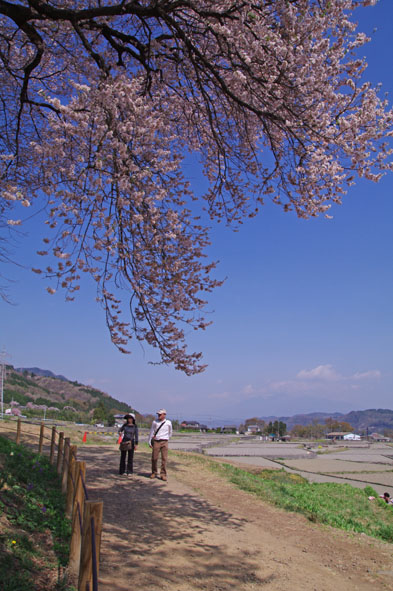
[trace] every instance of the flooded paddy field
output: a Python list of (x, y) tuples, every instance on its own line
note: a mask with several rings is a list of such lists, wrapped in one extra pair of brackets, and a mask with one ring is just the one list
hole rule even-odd
[(330, 459), (330, 457), (322, 456), (318, 456), (317, 458), (308, 460), (286, 460), (285, 463), (288, 467), (300, 470), (307, 470), (315, 472), (334, 473), (342, 473), (385, 472), (389, 470), (393, 472), (393, 463), (370, 463), (366, 458), (364, 462), (356, 461), (351, 461), (344, 459)]
[(171, 442), (171, 449), (201, 453), (210, 457), (224, 460), (240, 466), (271, 469), (283, 469), (301, 475), (311, 482), (336, 482), (347, 483), (360, 488), (370, 485), (380, 494), (387, 491), (393, 496), (393, 446), (385, 443), (347, 442), (343, 445), (333, 444), (316, 444), (312, 442), (267, 442), (259, 439), (242, 436), (207, 434), (176, 434)]
[(243, 441), (233, 442), (226, 445), (211, 446), (204, 452), (208, 455), (219, 457), (226, 457), (230, 456), (239, 457), (263, 457), (273, 459), (284, 459), (288, 458), (297, 459), (307, 458), (316, 456), (316, 452), (306, 448), (301, 444), (297, 443), (268, 442), (257, 440), (251, 441)]

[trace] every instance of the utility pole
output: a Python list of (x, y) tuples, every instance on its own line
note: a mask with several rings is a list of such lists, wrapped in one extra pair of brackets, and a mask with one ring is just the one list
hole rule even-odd
[(5, 360), (6, 354), (4, 348), (3, 350), (0, 357), (0, 386), (1, 408), (1, 418), (3, 421), (4, 415), (4, 385), (6, 374), (6, 369)]

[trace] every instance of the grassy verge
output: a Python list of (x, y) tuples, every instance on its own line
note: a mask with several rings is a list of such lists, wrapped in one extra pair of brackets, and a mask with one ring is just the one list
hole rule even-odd
[(16, 444), (0, 436), (0, 578), (2, 591), (44, 591), (69, 589), (62, 574), (63, 568), (67, 565), (70, 533), (70, 525), (64, 514), (64, 498), (61, 492), (60, 484), (56, 471), (44, 457), (33, 453), (24, 447)]
[[(261, 470), (256, 473), (252, 470), (241, 469), (230, 464), (215, 461), (182, 452), (174, 452), (189, 456), (191, 462), (201, 462), (211, 470), (230, 481), (241, 489), (256, 495), (262, 499), (286, 510), (301, 513), (314, 522), (318, 522), (349, 531), (364, 533), (388, 542), (393, 543), (393, 507), (386, 504), (369, 485), (362, 489), (355, 488), (348, 484), (330, 483), (311, 483), (299, 475), (280, 470)], [(368, 500), (368, 496), (377, 497), (372, 501)]]

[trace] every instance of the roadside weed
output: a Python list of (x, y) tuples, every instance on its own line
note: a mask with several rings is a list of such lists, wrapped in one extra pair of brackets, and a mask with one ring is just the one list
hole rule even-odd
[[(64, 513), (64, 501), (57, 472), (45, 457), (33, 453), (25, 447), (18, 445), (0, 436), (0, 466), (1, 470), (0, 489), (0, 512), (2, 516), (0, 527), (0, 577), (2, 591), (31, 591), (42, 587), (46, 575), (53, 580), (53, 573), (64, 568), (67, 564), (70, 533), (70, 524)], [(46, 589), (59, 589), (56, 582)], [(37, 588), (37, 580), (41, 581)]]
[[(311, 521), (325, 524), (344, 530), (361, 533), (393, 543), (393, 506), (385, 503), (371, 486), (367, 486), (363, 489), (353, 487), (349, 484), (333, 483), (311, 483), (301, 476), (297, 474), (287, 472), (283, 469), (277, 470), (239, 468), (230, 464), (209, 459), (205, 456), (199, 456), (185, 452), (173, 452), (180, 454), (190, 462), (202, 464), (217, 474), (233, 483), (241, 489), (256, 495), (265, 501), (289, 511), (301, 513)], [(377, 497), (370, 501), (369, 496)]]
[[(220, 472), (232, 482), (244, 490), (247, 490), (274, 504), (287, 510), (302, 513), (312, 521), (326, 524), (349, 531), (362, 532), (389, 542), (393, 542), (393, 507), (388, 505), (383, 501), (377, 498), (373, 502), (368, 500), (370, 486), (365, 490), (355, 488), (348, 484), (334, 483), (311, 483), (301, 477), (283, 471), (263, 471), (256, 475), (227, 464), (222, 464), (219, 468)], [(374, 496), (378, 497), (374, 490)]]

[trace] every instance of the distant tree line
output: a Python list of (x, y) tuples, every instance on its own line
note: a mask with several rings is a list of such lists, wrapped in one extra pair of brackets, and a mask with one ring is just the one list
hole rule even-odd
[(246, 419), (245, 423), (240, 425), (239, 430), (241, 432), (247, 432), (248, 428), (252, 426), (256, 426), (256, 433), (263, 435), (274, 435), (282, 437), (287, 433), (287, 425), (282, 421), (277, 420), (273, 422), (271, 421), (268, 423), (263, 420), (256, 417)]
[(315, 421), (308, 425), (295, 425), (291, 431), (291, 436), (301, 438), (308, 438), (306, 439), (314, 438), (318, 439), (326, 436), (327, 433), (334, 432), (353, 432), (354, 430), (352, 426), (348, 422), (335, 420), (331, 418), (327, 418), (324, 424), (321, 424)]
[[(306, 425), (296, 424), (290, 431), (290, 436), (298, 438), (320, 438), (325, 436), (330, 432), (352, 432), (355, 430), (349, 422), (336, 420), (329, 417), (322, 424), (315, 420), (310, 424)], [(250, 426), (256, 427), (256, 433), (263, 435), (275, 435), (282, 436), (287, 434), (287, 424), (278, 420), (267, 422), (257, 417), (253, 417), (246, 420), (239, 428), (240, 432), (246, 432)]]

